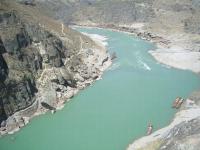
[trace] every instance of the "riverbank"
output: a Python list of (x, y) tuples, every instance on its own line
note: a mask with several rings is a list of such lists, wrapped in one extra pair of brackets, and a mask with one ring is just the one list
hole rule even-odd
[[(94, 35), (87, 34), (86, 36), (91, 38), (95, 42), (97, 46), (93, 46), (92, 48), (88, 49), (85, 45), (89, 44), (86, 42), (80, 37), (80, 52), (79, 52), (83, 59), (83, 63), (86, 64), (86, 68), (79, 69), (74, 77), (76, 81), (76, 85), (75, 87), (59, 85), (55, 83), (49, 82), (58, 78), (58, 80), (60, 75), (66, 75), (66, 71), (62, 69), (52, 68), (45, 64), (44, 63), (45, 68), (36, 82), (38, 90), (38, 92), (36, 95), (36, 99), (33, 104), (26, 108), (15, 113), (2, 123), (0, 130), (0, 137), (6, 134), (12, 134), (18, 131), (23, 127), (29, 123), (32, 118), (39, 115), (44, 114), (49, 111), (49, 110), (41, 106), (41, 102), (48, 98), (48, 103), (50, 103), (52, 107), (58, 110), (62, 109), (67, 102), (75, 95), (81, 90), (82, 90), (97, 80), (101, 79), (103, 72), (112, 64), (111, 59), (109, 54), (106, 49), (106, 38), (99, 35), (94, 36)], [(65, 60), (65, 64), (69, 63), (74, 57)], [(60, 91), (55, 92), (52, 90), (60, 88)], [(65, 40), (63, 35), (61, 38)], [(82, 70), (85, 70), (84, 75)], [(87, 75), (87, 78), (84, 76)]]
[[(199, 103), (200, 101), (200, 94), (199, 96), (200, 91), (195, 91), (197, 92), (192, 93), (190, 97), (186, 99), (180, 110), (177, 112), (173, 120), (170, 125), (157, 131), (150, 135), (139, 139), (134, 142), (128, 146), (127, 150), (143, 150), (172, 149), (174, 150), (179, 149), (186, 149), (191, 148), (195, 150), (198, 148), (199, 141), (197, 137), (199, 137), (200, 133), (200, 129), (195, 127), (199, 125), (200, 119), (200, 111), (199, 113), (200, 107)], [(186, 70), (190, 70), (198, 74), (200, 73), (200, 51), (195, 48), (199, 45), (193, 47), (193, 44), (197, 44), (189, 40), (191, 35), (188, 36), (183, 34), (177, 35), (178, 34), (165, 36), (161, 34), (160, 35), (156, 35), (153, 33), (146, 31), (142, 29), (145, 25), (141, 25), (134, 28), (124, 27), (115, 29), (120, 30), (127, 32), (133, 33), (133, 34), (151, 42), (155, 43), (157, 45), (157, 49), (149, 52), (157, 61), (168, 66), (180, 69)]]
[[(148, 136), (138, 139), (128, 146), (127, 150), (143, 150), (172, 149), (174, 150), (179, 149), (187, 149), (191, 147), (187, 145), (191, 145), (194, 150), (198, 148), (199, 141), (197, 138), (200, 134), (200, 130), (195, 126), (198, 126), (200, 121), (200, 107), (199, 103), (200, 99), (200, 94), (199, 96), (200, 91), (195, 91), (197, 92), (192, 93), (190, 97), (186, 99), (180, 110), (176, 113), (174, 118), (172, 122), (167, 126), (159, 130)], [(137, 36), (145, 40), (147, 40), (156, 44), (157, 48), (156, 50), (148, 51), (157, 61), (170, 67), (186, 70), (190, 70), (195, 73), (200, 74), (200, 52), (192, 47), (196, 43), (188, 42), (189, 37), (182, 35), (169, 36), (161, 35), (157, 35), (151, 32), (142, 29), (145, 25), (136, 26), (136, 28), (123, 27), (115, 28), (114, 26), (114, 30), (128, 32)], [(179, 39), (183, 37), (183, 40)]]
[[(200, 107), (199, 103), (200, 99), (200, 94), (199, 96), (200, 91), (195, 91), (197, 92), (192, 93), (190, 97), (186, 99), (180, 110), (176, 113), (174, 118), (170, 125), (166, 127), (154, 132), (152, 135), (146, 136), (133, 142), (133, 143), (128, 146), (127, 150), (144, 150), (148, 149), (149, 150), (166, 149), (170, 149), (170, 148), (174, 150), (179, 149), (186, 149), (191, 148), (190, 144), (194, 150), (198, 148), (199, 140), (195, 137), (199, 137), (200, 131), (196, 126), (198, 126), (200, 121)], [(191, 35), (188, 36), (183, 34), (179, 35), (175, 34), (174, 36), (170, 35), (156, 34), (144, 29), (145, 24), (137, 24), (130, 27), (114, 27), (113, 29), (115, 30), (133, 34), (145, 40), (152, 42), (156, 44), (157, 48), (156, 50), (148, 51), (157, 61), (170, 67), (186, 70), (190, 70), (198, 74), (200, 73), (200, 52), (195, 48), (199, 45), (193, 47), (193, 42), (189, 39)]]
[[(174, 36), (169, 34), (157, 33), (155, 33), (146, 28), (147, 25), (144, 23), (135, 23), (137, 24), (127, 25), (121, 25), (117, 26), (113, 25), (101, 25), (91, 24), (93, 25), (81, 24), (80, 23), (80, 26), (89, 27), (110, 29), (114, 31), (125, 32), (123, 33), (131, 34), (138, 37), (151, 42), (154, 43), (157, 47), (157, 49), (149, 51), (149, 52), (157, 61), (170, 67), (172, 67), (185, 70), (189, 70), (194, 72), (198, 74), (200, 73), (200, 52), (198, 48), (198, 44), (190, 40), (190, 39), (192, 35), (188, 34), (174, 34)], [(196, 35), (197, 36), (193, 38), (199, 39), (199, 35)], [(79, 25), (75, 25), (75, 26), (79, 26)]]
[[(200, 129), (193, 127), (199, 125), (200, 119), (200, 94), (199, 96), (200, 91), (195, 92), (188, 98), (186, 100), (179, 111), (176, 114), (173, 120), (170, 125), (157, 131), (150, 135), (137, 140), (128, 146), (127, 150), (155, 150), (160, 148), (165, 149), (169, 148), (176, 149), (180, 148), (181, 145), (187, 149), (187, 145), (194, 145), (193, 148), (198, 147), (199, 141), (192, 137), (200, 135)], [(157, 61), (170, 67), (186, 70), (190, 70), (198, 74), (200, 73), (200, 52), (192, 47), (194, 43), (190, 42), (186, 42), (188, 38), (182, 36), (183, 40), (177, 38), (181, 38), (179, 37), (165, 36), (159, 35), (149, 32), (144, 29), (145, 24), (136, 24), (131, 27), (125, 26), (127, 27), (105, 26), (96, 26), (99, 28), (106, 28), (116, 31), (123, 32), (137, 36), (143, 39), (155, 43), (158, 49), (149, 51), (149, 52)], [(179, 139), (185, 136), (184, 141)], [(95, 25), (90, 27), (96, 27)], [(87, 25), (83, 27), (88, 27)]]
[[(135, 141), (131, 144), (128, 146), (127, 150), (144, 150), (148, 149), (149, 150), (166, 149), (170, 149), (170, 148), (175, 150), (180, 148), (184, 149), (193, 148), (196, 150), (195, 148), (198, 148), (198, 144), (199, 140), (193, 137), (198, 137), (200, 133), (198, 126), (200, 121), (200, 109), (199, 105), (195, 104), (194, 100), (188, 99), (187, 99), (179, 112), (177, 112), (172, 122), (167, 126), (163, 128), (156, 131), (150, 135), (149, 136), (145, 136)], [(187, 147), (190, 146), (192, 147)]]
[[(159, 64), (147, 53), (150, 49), (154, 48), (153, 44), (125, 34), (101, 29), (95, 29), (77, 28), (78, 31), (83, 32), (102, 35), (109, 38), (107, 47), (110, 52), (116, 52), (118, 57), (113, 63), (112, 70), (107, 71), (103, 76), (103, 80), (97, 82), (83, 91), (79, 92), (62, 110), (53, 115), (50, 113), (34, 118), (28, 126), (16, 134), (4, 137), (0, 141), (1, 148), (10, 150), (15, 149), (43, 149), (47, 148), (51, 150), (58, 149), (83, 149), (92, 150), (111, 149), (119, 150), (126, 149), (127, 145), (135, 139), (144, 135), (146, 126), (150, 120), (153, 123), (154, 129), (160, 129), (169, 123), (174, 114), (174, 110), (170, 108), (172, 101), (177, 95), (177, 92), (185, 98), (190, 93), (200, 85), (200, 79), (195, 74), (190, 72), (167, 68)], [(147, 70), (140, 62), (147, 64), (152, 70)], [(36, 144), (33, 148), (31, 145), (33, 140)], [(32, 140), (26, 140), (30, 135)], [(121, 66), (116, 68), (116, 64)], [(172, 87), (177, 90), (171, 90)], [(44, 133), (39, 137), (40, 133)], [(146, 112), (149, 112), (147, 116)], [(155, 103), (157, 107), (155, 108)]]

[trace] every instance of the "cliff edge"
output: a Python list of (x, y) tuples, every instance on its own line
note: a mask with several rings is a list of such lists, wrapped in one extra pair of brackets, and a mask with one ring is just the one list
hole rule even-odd
[(103, 45), (97, 44), (89, 38), (70, 28), (65, 26), (61, 23), (54, 20), (38, 12), (35, 5), (31, 3), (20, 3), (6, 0), (0, 2), (0, 128), (0, 135), (7, 133), (12, 133), (28, 123), (29, 119), (34, 116), (43, 113), (48, 110), (54, 111), (57, 109), (62, 107), (65, 101), (74, 96), (78, 91), (91, 84), (95, 80), (99, 78), (104, 70), (111, 64), (110, 57)]

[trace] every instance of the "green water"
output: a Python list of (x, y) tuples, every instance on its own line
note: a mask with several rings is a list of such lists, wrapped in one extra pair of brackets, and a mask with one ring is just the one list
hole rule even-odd
[(174, 98), (178, 96), (186, 97), (194, 90), (200, 88), (200, 77), (191, 72), (173, 69), (157, 63), (148, 53), (147, 51), (154, 48), (152, 44), (123, 33), (108, 31), (110, 30), (90, 29), (78, 29), (81, 31), (103, 35), (107, 37), (108, 47), (110, 52), (116, 51), (118, 57), (115, 61), (110, 69), (103, 75), (103, 79), (98, 81), (94, 84), (78, 94), (70, 102), (66, 104), (65, 108), (53, 115), (49, 113), (35, 118), (25, 127), (14, 135), (6, 136), (0, 140), (0, 150), (123, 150), (135, 139), (145, 135), (146, 131), (146, 126), (150, 120), (153, 124), (156, 130), (168, 124), (173, 117), (175, 111), (171, 109), (171, 104)]

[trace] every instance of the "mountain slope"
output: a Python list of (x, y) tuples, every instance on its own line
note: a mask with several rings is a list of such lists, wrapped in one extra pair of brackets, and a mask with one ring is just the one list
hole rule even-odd
[(77, 32), (50, 18), (43, 15), (37, 11), (34, 5), (26, 5), (22, 3), (16, 3), (12, 1), (1, 1), (0, 10), (0, 120), (1, 128), (0, 133), (4, 134), (22, 126), (36, 113), (41, 113), (46, 110), (62, 106), (65, 100), (71, 97), (78, 92), (78, 90), (83, 88), (89, 84), (101, 75), (103, 70), (109, 65), (109, 56), (103, 46), (97, 44), (89, 38)]

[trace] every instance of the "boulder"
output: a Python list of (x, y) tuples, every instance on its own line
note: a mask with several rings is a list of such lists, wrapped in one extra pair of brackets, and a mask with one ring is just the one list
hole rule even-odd
[(7, 121), (3, 120), (0, 125), (0, 127), (6, 127), (6, 122)]

